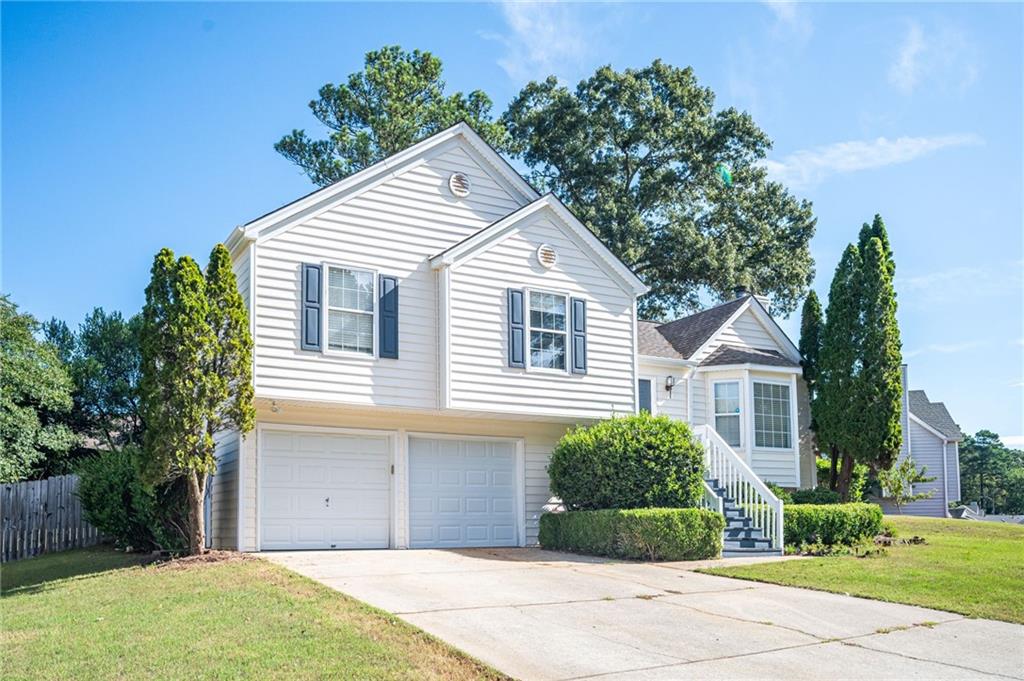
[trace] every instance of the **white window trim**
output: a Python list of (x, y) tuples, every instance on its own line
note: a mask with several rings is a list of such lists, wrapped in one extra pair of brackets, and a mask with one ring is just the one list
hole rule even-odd
[[(378, 333), (378, 273), (376, 269), (337, 262), (325, 262), (321, 264), (323, 268), (321, 299), (323, 303), (322, 328), (323, 352), (327, 354), (361, 359), (369, 361), (378, 359), (379, 344)], [(345, 308), (330, 307), (329, 302), (329, 272), (330, 268), (339, 269), (346, 269), (356, 272), (369, 273), (371, 277), (372, 290), (371, 297), (373, 307), (372, 314), (372, 352), (368, 354), (358, 351), (335, 349), (330, 348), (329, 333), (329, 319), (331, 310), (364, 314), (371, 314), (365, 311)]]
[[(571, 325), (570, 295), (565, 292), (546, 289), (528, 288), (524, 288), (525, 296), (525, 324), (526, 336), (525, 341), (526, 367), (528, 371), (561, 375), (566, 375), (570, 373), (571, 365), (571, 351), (569, 333)], [(531, 313), (530, 300), (533, 293), (546, 294), (562, 297), (565, 302), (565, 330), (561, 332), (549, 329), (537, 328), (537, 332), (560, 333), (565, 337), (564, 369), (536, 366), (532, 365), (531, 336), (534, 329), (531, 322)]]
[[(794, 450), (794, 446), (797, 441), (796, 435), (794, 432), (793, 410), (794, 398), (793, 390), (790, 381), (758, 377), (751, 379), (751, 392), (750, 401), (752, 417), (752, 440), (754, 449), (761, 451), (774, 451), (789, 452)], [(789, 392), (788, 416), (790, 421), (789, 426), (790, 446), (785, 447), (759, 446), (756, 441), (756, 420), (757, 416), (756, 407), (756, 395), (754, 391), (754, 385), (759, 384), (772, 384), (786, 387)]]
[[(737, 416), (739, 419), (739, 428), (740, 442), (734, 445), (730, 443), (730, 446), (739, 449), (743, 449), (745, 440), (743, 423), (744, 409), (743, 381), (739, 378), (732, 378), (728, 379), (717, 379), (711, 381), (710, 400), (711, 424), (717, 432), (717, 420), (718, 416)], [(740, 412), (723, 413), (719, 414), (716, 407), (715, 386), (719, 384), (727, 384), (732, 383), (737, 385), (737, 398), (739, 402)]]

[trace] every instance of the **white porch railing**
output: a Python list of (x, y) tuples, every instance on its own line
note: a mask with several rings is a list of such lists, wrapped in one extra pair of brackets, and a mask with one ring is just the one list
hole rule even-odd
[(753, 526), (761, 530), (764, 537), (770, 539), (772, 549), (783, 550), (783, 504), (711, 425), (693, 426), (693, 431), (704, 446), (705, 463), (708, 477), (717, 480), (720, 487), (725, 489), (725, 496), (732, 499), (751, 520)]
[(700, 501), (700, 507), (715, 511), (724, 515), (723, 505), (724, 506), (722, 498), (717, 495), (706, 480), (702, 480), (704, 492), (702, 499)]

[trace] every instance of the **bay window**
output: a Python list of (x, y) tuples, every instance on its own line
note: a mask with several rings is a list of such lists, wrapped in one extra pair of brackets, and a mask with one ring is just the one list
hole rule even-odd
[(755, 381), (753, 385), (754, 433), (754, 446), (760, 448), (788, 449), (792, 447), (792, 436), (790, 386), (776, 383), (759, 382)]
[(737, 447), (741, 446), (741, 414), (739, 381), (726, 381), (713, 383), (715, 429), (719, 434), (730, 446)]

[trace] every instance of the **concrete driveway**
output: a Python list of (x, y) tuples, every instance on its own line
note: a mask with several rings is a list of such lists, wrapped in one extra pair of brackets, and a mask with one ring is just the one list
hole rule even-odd
[(635, 564), (528, 549), (485, 550), (350, 551), (267, 553), (264, 557), (354, 597), (395, 614), (514, 677), (525, 679), (872, 679), (1024, 679), (1024, 626), (968, 618), (945, 612), (806, 590), (729, 579), (692, 572), (693, 563)]

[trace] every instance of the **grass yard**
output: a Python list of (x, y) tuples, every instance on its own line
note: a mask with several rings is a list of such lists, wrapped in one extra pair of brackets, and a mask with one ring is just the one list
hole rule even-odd
[(816, 589), (933, 608), (977, 617), (1024, 623), (1024, 526), (995, 523), (908, 517), (886, 517), (898, 530), (901, 540), (918, 534), (928, 542), (922, 545), (896, 545), (888, 548), (885, 556), (865, 558), (847, 556), (817, 558), (755, 565), (706, 569), (701, 572), (751, 580)]
[(4, 679), (195, 679), (276, 678), (299, 679), (504, 679), (502, 675), (394, 617), (258, 558), (237, 557), (215, 561), (185, 561), (139, 566), (139, 558), (100, 548), (73, 551), (16, 562), (2, 568), (3, 595), (0, 599), (0, 663)]

